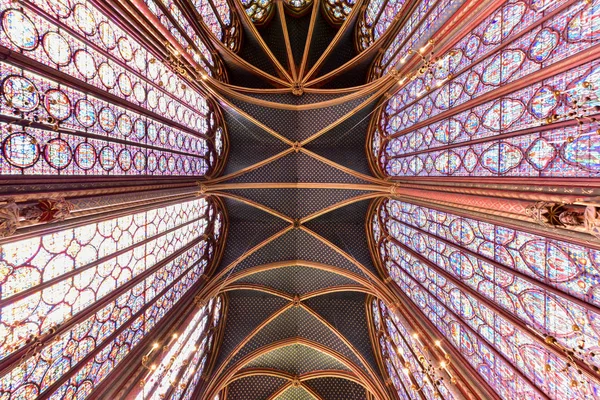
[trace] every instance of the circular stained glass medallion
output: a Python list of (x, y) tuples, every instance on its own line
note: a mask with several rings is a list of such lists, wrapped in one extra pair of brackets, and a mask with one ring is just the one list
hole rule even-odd
[(158, 104), (157, 96), (155, 91), (153, 90), (149, 90), (147, 94), (147, 97), (148, 103), (152, 109), (156, 108)]
[(114, 150), (108, 146), (104, 146), (100, 151), (99, 156), (99, 160), (100, 164), (104, 170), (109, 171), (113, 169), (116, 163), (116, 156)]
[(170, 172), (173, 172), (175, 169), (175, 163), (176, 165), (175, 158), (172, 156), (170, 156), (168, 160), (168, 168)]
[(135, 154), (134, 159), (134, 165), (135, 169), (139, 171), (143, 171), (145, 169), (146, 163), (146, 158), (144, 154), (140, 151), (139, 151)]
[(47, 162), (51, 166), (56, 169), (63, 169), (69, 165), (72, 159), (72, 152), (70, 147), (68, 143), (64, 140), (59, 138), (49, 140), (44, 147), (44, 157)]
[(88, 170), (92, 168), (95, 164), (96, 160), (96, 154), (94, 146), (92, 144), (83, 142), (79, 144), (75, 150), (75, 160), (79, 167), (84, 170)]
[(127, 171), (131, 168), (132, 164), (132, 159), (130, 151), (126, 149), (122, 149), (119, 155), (118, 161), (120, 166), (123, 171)]
[(138, 82), (133, 86), (133, 91), (135, 98), (139, 103), (143, 103), (146, 99), (146, 95), (145, 90), (143, 86), (140, 82)]
[[(152, 172), (153, 172), (156, 170), (157, 166), (157, 159), (156, 155), (152, 152), (151, 151), (147, 158), (147, 162), (148, 170)], [(136, 164), (137, 162), (137, 155), (142, 153), (137, 153), (136, 156)], [(137, 164), (136, 167), (137, 169)]]
[(44, 106), (49, 115), (59, 121), (62, 121), (68, 118), (71, 114), (72, 106), (70, 101), (68, 97), (65, 93), (60, 90), (56, 89), (50, 89), (45, 93), (44, 100)]
[(88, 79), (92, 79), (96, 74), (96, 63), (94, 59), (87, 51), (83, 50), (79, 50), (75, 52), (74, 59), (75, 65), (78, 71), (84, 78)]
[(87, 128), (93, 126), (96, 122), (97, 117), (96, 112), (94, 106), (90, 101), (84, 99), (80, 99), (76, 104), (75, 109), (75, 114), (77, 119), (81, 125)]
[(31, 135), (24, 132), (18, 132), (10, 135), (6, 138), (2, 145), (3, 154), (6, 159), (11, 165), (22, 168), (30, 167), (36, 163), (40, 155), (40, 149), (37, 140)]
[(128, 96), (130, 96), (132, 92), (132, 84), (130, 79), (126, 74), (122, 73), (118, 76), (118, 81), (119, 87), (123, 95)]
[(208, 124), (206, 119), (204, 118), (198, 118), (196, 121), (196, 127), (200, 134), (206, 134), (208, 131)]
[(118, 119), (117, 122), (118, 129), (121, 134), (126, 137), (130, 135), (133, 127), (133, 124), (131, 118), (126, 114), (121, 114)]
[(35, 86), (30, 80), (20, 76), (12, 75), (5, 79), (2, 85), (2, 91), (7, 102), (11, 107), (24, 112), (30, 112), (37, 108), (40, 100), (39, 95)]
[(148, 126), (147, 131), (148, 138), (151, 142), (155, 142), (158, 136), (158, 134), (156, 126), (154, 124), (150, 123)]
[(145, 50), (141, 49), (137, 49), (134, 53), (134, 62), (136, 67), (141, 71), (145, 71), (147, 63), (146, 60), (146, 54)]
[(69, 44), (63, 36), (56, 32), (47, 32), (44, 36), (42, 41), (43, 47), (46, 53), (51, 60), (56, 64), (60, 66), (68, 65), (71, 61), (72, 52)]
[(159, 69), (160, 69), (157, 61), (153, 58), (149, 61), (148, 67), (148, 71), (150, 79), (155, 80), (158, 78), (159, 74)]
[(116, 117), (113, 111), (109, 107), (104, 107), (99, 114), (99, 122), (103, 130), (110, 133), (115, 129), (116, 125)]
[(115, 49), (116, 43), (113, 27), (112, 28), (108, 22), (104, 21), (98, 25), (99, 32), (99, 36), (103, 45), (109, 50)]
[(167, 111), (167, 102), (164, 96), (160, 96), (158, 99), (158, 107), (159, 111), (163, 114)]
[(110, 89), (114, 87), (116, 83), (116, 78), (114, 70), (108, 63), (104, 62), (98, 67), (98, 72), (101, 80), (103, 84), (106, 88)]
[(93, 35), (96, 33), (97, 25), (95, 19), (91, 10), (83, 4), (79, 3), (75, 5), (74, 10), (74, 18), (77, 25), (81, 30), (81, 31), (87, 35)]
[(167, 143), (168, 137), (168, 132), (166, 128), (162, 128), (159, 132), (159, 135), (160, 143), (164, 145), (165, 144)]
[(159, 157), (158, 163), (158, 167), (161, 172), (165, 172), (167, 167), (167, 160), (164, 154)]
[(145, 130), (145, 124), (143, 120), (139, 118), (134, 122), (133, 130), (136, 138), (140, 139), (144, 138), (146, 133)]
[(9, 40), (16, 46), (23, 50), (30, 51), (35, 49), (39, 43), (39, 37), (37, 29), (31, 19), (21, 11), (14, 9), (8, 9), (2, 15), (2, 27)]
[(121, 37), (118, 41), (117, 43), (119, 51), (119, 52), (124, 60), (128, 62), (132, 60), (133, 58), (133, 50), (131, 45), (128, 39), (124, 37)]
[(171, 118), (175, 118), (176, 114), (176, 107), (174, 102), (172, 101), (171, 100), (168, 104), (168, 113)]
[(72, 7), (70, 0), (46, 0), (46, 2), (50, 8), (58, 17), (62, 18), (66, 18), (70, 15)]

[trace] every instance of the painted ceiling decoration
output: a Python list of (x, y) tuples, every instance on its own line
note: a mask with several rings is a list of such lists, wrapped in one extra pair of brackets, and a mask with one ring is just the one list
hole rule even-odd
[(600, 0), (0, 0), (0, 400), (35, 399), (379, 400), (530, 399), (550, 400), (600, 398), (600, 308), (598, 292), (600, 271)]

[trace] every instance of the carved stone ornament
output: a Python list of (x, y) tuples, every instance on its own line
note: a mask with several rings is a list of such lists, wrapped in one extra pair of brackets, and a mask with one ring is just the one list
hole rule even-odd
[(600, 213), (595, 206), (590, 205), (586, 207), (584, 214), (584, 225), (588, 233), (599, 239), (600, 239)]
[(293, 84), (292, 89), (292, 94), (296, 95), (297, 96), (302, 96), (304, 93), (304, 88), (302, 83), (301, 82), (297, 82)]
[(6, 237), (10, 236), (14, 234), (18, 226), (19, 220), (19, 207), (11, 200), (0, 202), (0, 237)]
[(38, 200), (37, 205), (27, 206), (21, 209), (21, 216), (24, 220), (29, 221), (43, 223), (61, 221), (69, 216), (74, 207), (73, 204), (67, 201), (63, 198), (59, 198), (55, 199), (48, 199)]
[(564, 204), (548, 202), (539, 202), (527, 208), (525, 213), (541, 225), (553, 227), (570, 227), (583, 225), (584, 220), (583, 213), (571, 208)]

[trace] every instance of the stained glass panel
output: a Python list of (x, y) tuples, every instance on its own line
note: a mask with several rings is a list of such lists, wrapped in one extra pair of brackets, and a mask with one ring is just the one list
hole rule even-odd
[[(439, 373), (425, 372), (423, 371), (434, 371), (425, 364), (426, 360), (432, 360), (432, 355), (428, 349), (422, 345), (417, 335), (399, 315), (389, 310), (383, 302), (375, 299), (372, 302), (372, 313), (375, 325), (382, 334), (378, 342), (386, 368), (398, 395), (402, 399), (421, 399), (423, 395), (427, 399), (441, 398), (446, 399), (455, 399), (454, 394), (446, 387), (449, 383), (439, 379)], [(440, 360), (434, 365), (430, 366), (434, 368), (445, 368), (439, 365), (446, 365), (446, 360)]]
[(153, 364), (144, 380), (144, 384), (135, 398), (139, 400), (164, 398), (169, 391), (171, 395), (169, 398), (177, 400), (193, 392), (197, 384), (197, 376), (202, 376), (206, 362), (206, 358), (209, 352), (210, 344), (214, 337), (211, 333), (210, 327), (218, 324), (221, 300), (219, 297), (217, 303), (219, 307), (213, 301), (198, 310), (182, 326), (184, 332), (172, 334), (167, 345), (163, 344), (163, 350), (158, 357), (157, 363)]
[[(383, 202), (372, 222), (374, 233), (384, 232), (379, 241), (380, 258), (388, 273), (401, 289), (495, 390), (505, 398), (541, 398), (542, 392), (552, 398), (597, 396), (600, 387), (593, 378), (582, 377), (561, 353), (548, 350), (544, 343), (544, 335), (554, 337), (563, 347), (572, 348), (585, 343), (597, 343), (599, 336), (595, 328), (598, 315), (577, 299), (595, 304), (588, 294), (588, 288), (595, 287), (598, 273), (595, 250), (491, 224), (396, 200), (388, 200)], [(596, 365), (592, 355), (585, 362)], [(506, 384), (507, 375), (511, 377), (510, 385)]]
[(323, 7), (329, 20), (335, 24), (341, 24), (345, 21), (352, 11), (355, 4), (355, 0), (327, 0), (322, 3), (322, 7)]
[[(85, 397), (101, 382), (135, 345), (139, 343), (198, 280), (210, 263), (222, 226), (214, 223), (221, 213), (211, 199), (199, 198), (193, 200), (61, 231), (48, 235), (7, 243), (2, 247), (1, 262), (7, 272), (1, 286), (1, 331), (5, 333), (1, 342), (2, 358), (32, 344), (31, 338), (46, 338), (35, 357), (28, 355), (0, 379), (0, 393), (7, 399), (17, 398), (26, 388), (32, 396), (48, 395), (52, 398)], [(51, 394), (48, 390), (58, 384), (59, 388)]]
[(273, 13), (274, 9), (272, 0), (239, 0), (244, 8), (247, 15), (254, 24), (260, 25), (265, 24), (271, 17)]
[[(1, 63), (0, 80), (4, 89), (4, 102), (0, 102), (0, 113), (16, 119), (16, 113), (23, 113), (28, 119), (44, 122), (36, 128), (0, 123), (3, 146), (2, 156), (8, 161), (0, 166), (1, 172), (5, 174), (58, 174), (61, 169), (73, 175), (94, 175), (135, 173), (153, 175), (205, 175), (216, 167), (216, 162), (222, 158), (224, 131), (216, 106), (203, 99), (199, 102), (204, 114), (193, 115), (184, 111), (180, 113), (193, 126), (193, 130), (178, 127), (110, 102), (5, 63)], [(61, 153), (44, 151), (50, 149), (47, 144), (62, 142)], [(154, 169), (152, 164), (146, 166), (146, 159), (164, 160)], [(74, 158), (75, 162), (66, 164), (55, 160), (59, 156), (63, 158)], [(138, 163), (133, 164), (129, 161), (138, 159)], [(53, 145), (52, 150), (60, 149)]]
[[(392, 176), (535, 176), (540, 177), (597, 176), (600, 159), (594, 125), (571, 111), (574, 101), (587, 108), (597, 107), (600, 90), (600, 71), (597, 60), (575, 65), (564, 62), (565, 58), (586, 50), (595, 43), (583, 38), (568, 38), (569, 23), (575, 18), (598, 7), (599, 2), (581, 2), (559, 8), (560, 2), (554, 2), (541, 13), (536, 5), (522, 2), (509, 2), (494, 12), (455, 46), (441, 57), (429, 72), (411, 81), (383, 105), (373, 137), (373, 157), (378, 159), (383, 173)], [(552, 76), (539, 79), (542, 69), (555, 64), (561, 65)], [(559, 127), (553, 127), (557, 115), (564, 121)], [(584, 123), (575, 123), (576, 117)], [(528, 85), (519, 84), (527, 79)], [(502, 94), (493, 96), (500, 89)]]

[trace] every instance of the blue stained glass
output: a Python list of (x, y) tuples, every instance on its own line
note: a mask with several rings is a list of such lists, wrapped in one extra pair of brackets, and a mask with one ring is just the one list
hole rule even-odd
[(14, 44), (23, 50), (30, 51), (34, 50), (39, 45), (39, 34), (33, 22), (30, 18), (17, 9), (9, 9), (2, 14), (2, 27), (5, 33)]
[(35, 86), (29, 79), (17, 76), (9, 76), (4, 81), (2, 85), (2, 89), (5, 99), (11, 106), (18, 110), (26, 112), (33, 111), (39, 104), (39, 95)]
[(40, 149), (36, 139), (32, 136), (24, 132), (18, 132), (10, 135), (5, 139), (2, 145), (2, 151), (8, 162), (17, 167), (25, 168), (31, 166), (38, 160), (40, 153)]
[(547, 28), (543, 28), (537, 35), (532, 43), (528, 53), (529, 57), (537, 62), (543, 62), (549, 57), (551, 52), (555, 49), (559, 42), (560, 34), (554, 30)]
[(56, 169), (62, 169), (66, 167), (70, 164), (72, 157), (72, 151), (69, 145), (66, 141), (62, 139), (57, 138), (51, 140), (45, 145), (44, 154), (46, 160), (50, 165)]

